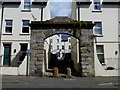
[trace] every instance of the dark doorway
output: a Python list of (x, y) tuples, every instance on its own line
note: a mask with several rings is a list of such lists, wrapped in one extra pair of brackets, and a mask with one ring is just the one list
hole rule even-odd
[(21, 43), (20, 46), (21, 44), (20, 53), (20, 61), (23, 61), (26, 55), (26, 51), (28, 47), (28, 44), (26, 43)]
[(66, 73), (67, 66), (68, 68), (69, 66), (72, 70), (73, 72), (74, 70), (74, 62), (75, 61), (71, 60), (71, 53), (67, 53), (63, 56), (66, 58), (59, 60), (61, 59), (57, 59), (57, 54), (52, 54), (51, 52), (51, 59), (50, 57), (48, 68), (53, 69), (54, 67), (58, 67), (59, 71), (59, 73), (67, 74)]
[(11, 52), (11, 44), (4, 44), (4, 54), (3, 65), (6, 65), (10, 66), (10, 62)]

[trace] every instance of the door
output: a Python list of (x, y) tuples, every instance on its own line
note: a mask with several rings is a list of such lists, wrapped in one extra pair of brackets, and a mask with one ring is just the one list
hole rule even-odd
[(4, 54), (3, 65), (8, 65), (9, 66), (10, 65), (10, 61), (11, 49), (11, 44), (4, 44)]
[(26, 51), (28, 47), (28, 44), (26, 43), (21, 43), (23, 44), (19, 44), (21, 45), (20, 54), (20, 61), (23, 61), (26, 55)]

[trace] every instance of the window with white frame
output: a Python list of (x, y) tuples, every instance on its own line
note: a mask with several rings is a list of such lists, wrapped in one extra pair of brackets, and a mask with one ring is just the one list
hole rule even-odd
[(50, 39), (50, 43), (53, 43), (53, 39)]
[(5, 33), (12, 33), (12, 25), (13, 21), (11, 20), (5, 20), (6, 25), (5, 28)]
[(59, 45), (57, 45), (57, 51), (59, 49)]
[(51, 49), (52, 51), (53, 47), (51, 44)]
[(93, 4), (94, 2), (94, 10), (96, 11), (100, 11), (101, 9), (101, 5), (100, 0), (94, 0)]
[(71, 49), (71, 45), (69, 45), (69, 49)]
[(30, 0), (24, 0), (24, 9), (26, 10), (30, 10), (31, 8), (31, 4)]
[(65, 49), (64, 45), (62, 45), (62, 49)]
[(94, 34), (97, 35), (102, 35), (102, 22), (94, 22), (95, 26), (94, 27)]
[(71, 39), (69, 39), (69, 42), (71, 42)]
[(104, 46), (102, 45), (96, 45), (96, 50), (98, 59), (102, 65), (102, 63), (105, 63), (104, 56)]
[(57, 39), (57, 43), (59, 43), (59, 39)]
[(23, 21), (22, 33), (29, 33), (29, 20), (23, 20), (22, 23)]

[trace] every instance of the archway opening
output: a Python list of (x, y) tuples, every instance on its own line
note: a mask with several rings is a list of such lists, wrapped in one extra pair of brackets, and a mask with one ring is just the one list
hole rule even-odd
[(46, 38), (45, 37), (44, 44), (44, 51), (45, 49), (44, 56), (44, 71), (46, 72), (50, 72), (54, 67), (58, 67), (60, 75), (61, 74), (65, 74), (68, 72), (66, 72), (67, 67), (70, 67), (72, 72), (72, 75), (76, 75), (77, 72), (80, 72), (80, 55), (79, 42), (80, 44), (79, 39), (72, 35), (65, 33), (57, 33), (55, 34), (50, 36)]

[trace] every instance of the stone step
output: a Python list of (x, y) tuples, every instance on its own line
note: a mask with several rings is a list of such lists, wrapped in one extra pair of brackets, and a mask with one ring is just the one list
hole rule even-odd
[(86, 47), (81, 47), (81, 50), (85, 50), (89, 48)]
[(89, 72), (88, 69), (83, 69), (82, 72), (84, 73), (88, 73)]
[(81, 56), (88, 56), (89, 57), (91, 55), (82, 53)]
[[(42, 75), (49, 77), (53, 77), (53, 73), (51, 72), (44, 72), (44, 74)], [(66, 77), (66, 74), (59, 73), (59, 77)]]
[(82, 65), (89, 65), (89, 63), (87, 62), (81, 62)]

